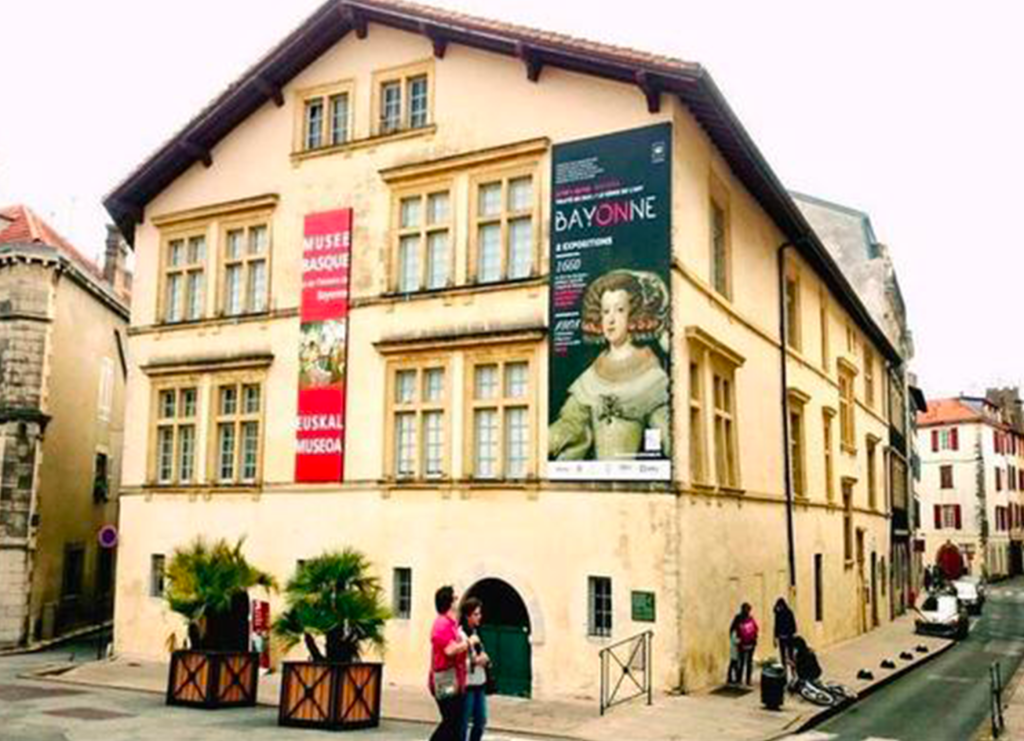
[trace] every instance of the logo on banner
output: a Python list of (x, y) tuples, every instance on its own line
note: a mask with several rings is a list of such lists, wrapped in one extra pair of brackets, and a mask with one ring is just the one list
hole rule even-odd
[(345, 414), (345, 391), (351, 245), (352, 209), (340, 210), (306, 215), (304, 227), (301, 318), (299, 358), (300, 362), (296, 458), (296, 481), (301, 482), (329, 482), (342, 480), (344, 468)]

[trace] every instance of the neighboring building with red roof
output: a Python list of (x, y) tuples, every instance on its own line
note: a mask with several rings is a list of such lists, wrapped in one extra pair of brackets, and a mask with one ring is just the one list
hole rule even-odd
[(969, 573), (996, 578), (1024, 573), (1021, 542), (1024, 537), (1024, 430), (1015, 422), (1017, 389), (1009, 389), (996, 401), (990, 398), (966, 396), (929, 400), (927, 410), (917, 415), (917, 445), (921, 459), (920, 503), (921, 521), (917, 536), (923, 543), (926, 564), (947, 563), (955, 548)]
[(123, 438), (123, 416), (126, 362), (125, 335), (129, 316), (126, 247), (118, 235), (108, 235), (107, 262), (103, 269), (84, 255), (27, 206), (0, 207), (0, 585), (0, 647), (22, 645), (111, 618), (114, 569), (113, 551), (100, 549), (96, 535), (102, 526), (116, 523), (118, 479)]

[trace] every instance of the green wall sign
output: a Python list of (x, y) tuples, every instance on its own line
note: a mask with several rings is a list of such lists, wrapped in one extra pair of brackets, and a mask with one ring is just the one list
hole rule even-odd
[(655, 622), (656, 617), (655, 604), (655, 593), (642, 591), (632, 591), (631, 596), (632, 620), (639, 622)]

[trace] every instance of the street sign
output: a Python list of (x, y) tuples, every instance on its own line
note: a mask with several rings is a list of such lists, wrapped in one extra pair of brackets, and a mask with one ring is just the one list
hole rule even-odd
[(111, 549), (117, 546), (118, 540), (118, 531), (114, 525), (108, 524), (100, 528), (98, 532), (97, 537), (100, 547), (106, 549)]

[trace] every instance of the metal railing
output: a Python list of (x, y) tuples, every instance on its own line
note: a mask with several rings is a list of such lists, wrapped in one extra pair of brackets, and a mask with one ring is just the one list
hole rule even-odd
[(991, 725), (993, 738), (998, 738), (1005, 729), (1005, 724), (1003, 714), (1003, 704), (1002, 700), (1003, 686), (1001, 671), (1001, 667), (999, 662), (995, 662), (990, 666), (991, 710)]
[(600, 715), (615, 705), (646, 695), (646, 705), (652, 705), (652, 657), (653, 631), (646, 631), (637, 635), (603, 649), (599, 652), (600, 668)]

